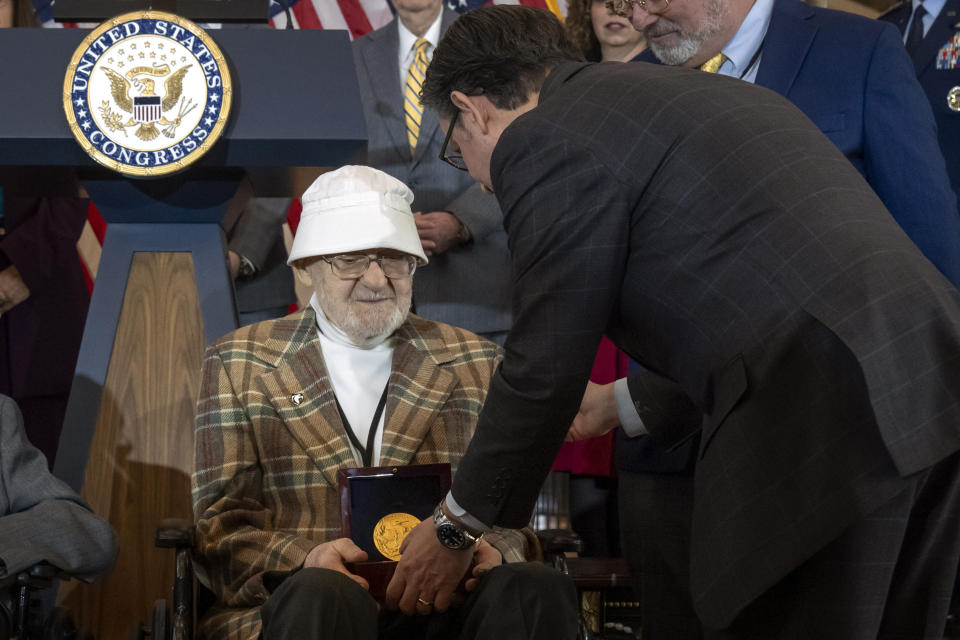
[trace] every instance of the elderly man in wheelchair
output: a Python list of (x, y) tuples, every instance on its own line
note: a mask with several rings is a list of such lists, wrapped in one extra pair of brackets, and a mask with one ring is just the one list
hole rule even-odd
[(23, 640), (36, 637), (58, 638), (56, 631), (64, 625), (38, 622), (33, 615), (28, 616), (28, 593), (33, 588), (48, 586), (53, 578), (68, 576), (90, 581), (107, 573), (112, 567), (117, 551), (115, 534), (108, 523), (94, 515), (73, 491), (49, 472), (46, 459), (26, 438), (19, 409), (11, 398), (0, 395), (0, 640), (13, 637)]
[(437, 537), (451, 549), (473, 545), (473, 564), (466, 569), (460, 603), (433, 602), (429, 593), (411, 602), (376, 602), (365, 579), (348, 568), (368, 556), (349, 538), (341, 537), (337, 472), (342, 468), (450, 463), (454, 471), (469, 442), (491, 377), (502, 356), (499, 347), (467, 331), (421, 318), (410, 312), (414, 271), (427, 264), (411, 209), (412, 191), (389, 175), (366, 167), (346, 167), (320, 176), (303, 196), (303, 215), (289, 258), (297, 276), (315, 292), (308, 307), (287, 317), (243, 327), (212, 344), (206, 352), (196, 418), (196, 469), (193, 479), (198, 574), (218, 600), (200, 622), (201, 636), (225, 640), (351, 638), (521, 638), (561, 640), (577, 636), (576, 594), (570, 579), (539, 563), (524, 563), (523, 536), (500, 531), (481, 539)]

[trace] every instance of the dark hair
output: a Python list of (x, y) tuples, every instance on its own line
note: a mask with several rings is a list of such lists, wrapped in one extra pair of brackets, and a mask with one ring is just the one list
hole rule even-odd
[(13, 0), (14, 7), (13, 24), (14, 27), (39, 27), (40, 23), (35, 14), (33, 3), (29, 0)]
[(579, 48), (586, 60), (597, 62), (601, 61), (602, 56), (601, 47), (592, 24), (592, 4), (597, 0), (569, 0), (568, 5), (568, 10), (565, 23), (565, 28), (567, 35), (573, 44)]
[(450, 99), (451, 91), (457, 90), (469, 95), (485, 95), (496, 108), (513, 109), (524, 103), (532, 92), (539, 91), (548, 70), (561, 62), (582, 60), (581, 55), (567, 37), (559, 20), (547, 10), (520, 5), (495, 5), (481, 7), (465, 15), (452, 24), (436, 49), (427, 71), (421, 94), (423, 105), (434, 109), (444, 118), (451, 118), (456, 110)]

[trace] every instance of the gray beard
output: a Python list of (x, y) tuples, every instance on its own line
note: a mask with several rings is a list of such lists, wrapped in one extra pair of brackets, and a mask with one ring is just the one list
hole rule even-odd
[(679, 41), (671, 45), (665, 45), (657, 43), (651, 39), (652, 36), (679, 29), (677, 23), (661, 17), (644, 31), (649, 47), (661, 63), (671, 66), (681, 65), (686, 62), (697, 53), (705, 41), (720, 32), (726, 11), (726, 6), (724, 0), (706, 0), (706, 16), (700, 28), (691, 33), (681, 31)]
[(404, 322), (409, 311), (411, 302), (409, 298), (396, 300), (393, 309), (387, 314), (357, 312), (353, 307), (345, 313), (339, 313), (343, 309), (329, 303), (324, 289), (320, 288), (316, 292), (320, 306), (330, 323), (343, 332), (352, 344), (361, 348), (370, 348), (381, 343), (394, 333)]

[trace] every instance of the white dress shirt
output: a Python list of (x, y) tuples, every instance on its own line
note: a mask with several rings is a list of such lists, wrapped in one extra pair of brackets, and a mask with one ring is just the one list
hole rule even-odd
[[(922, 19), (923, 31), (924, 38), (941, 11), (945, 4), (946, 0), (922, 0), (922, 5), (926, 12)], [(914, 18), (915, 6), (909, 20), (902, 34), (902, 38), (905, 44)]]
[[(410, 66), (413, 62), (415, 54), (414, 46), (418, 38), (403, 25), (398, 18), (399, 38), (398, 54), (400, 83), (401, 89), (406, 83), (406, 77)], [(428, 61), (432, 59), (432, 55), (440, 39), (441, 24), (442, 10), (423, 36), (429, 43), (426, 54)]]
[(734, 36), (723, 48), (722, 52), (727, 58), (716, 73), (722, 75), (736, 77), (751, 83), (755, 82), (762, 54), (762, 44), (768, 30), (773, 8), (774, 0), (756, 0)]

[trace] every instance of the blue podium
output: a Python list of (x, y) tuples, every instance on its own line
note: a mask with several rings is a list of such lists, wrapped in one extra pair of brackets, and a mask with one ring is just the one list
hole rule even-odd
[(221, 139), (189, 170), (171, 177), (143, 180), (126, 178), (102, 168), (87, 157), (70, 133), (62, 106), (63, 79), (70, 58), (88, 31), (80, 30), (0, 29), (0, 88), (0, 185), (11, 194), (66, 195), (79, 181), (108, 224), (54, 472), (81, 493), (97, 513), (111, 520), (122, 546), (115, 571), (108, 579), (91, 586), (64, 585), (59, 596), (77, 613), (83, 627), (104, 638), (124, 637), (138, 620), (147, 620), (153, 600), (164, 597), (172, 581), (169, 556), (153, 548), (153, 528), (160, 517), (191, 517), (189, 477), (192, 472), (192, 422), (204, 346), (238, 326), (223, 234), (218, 224), (244, 175), (249, 175), (259, 196), (295, 196), (293, 167), (335, 167), (349, 162), (365, 145), (366, 133), (347, 32), (252, 29), (208, 31), (228, 59), (233, 85), (233, 102), (229, 123)]

